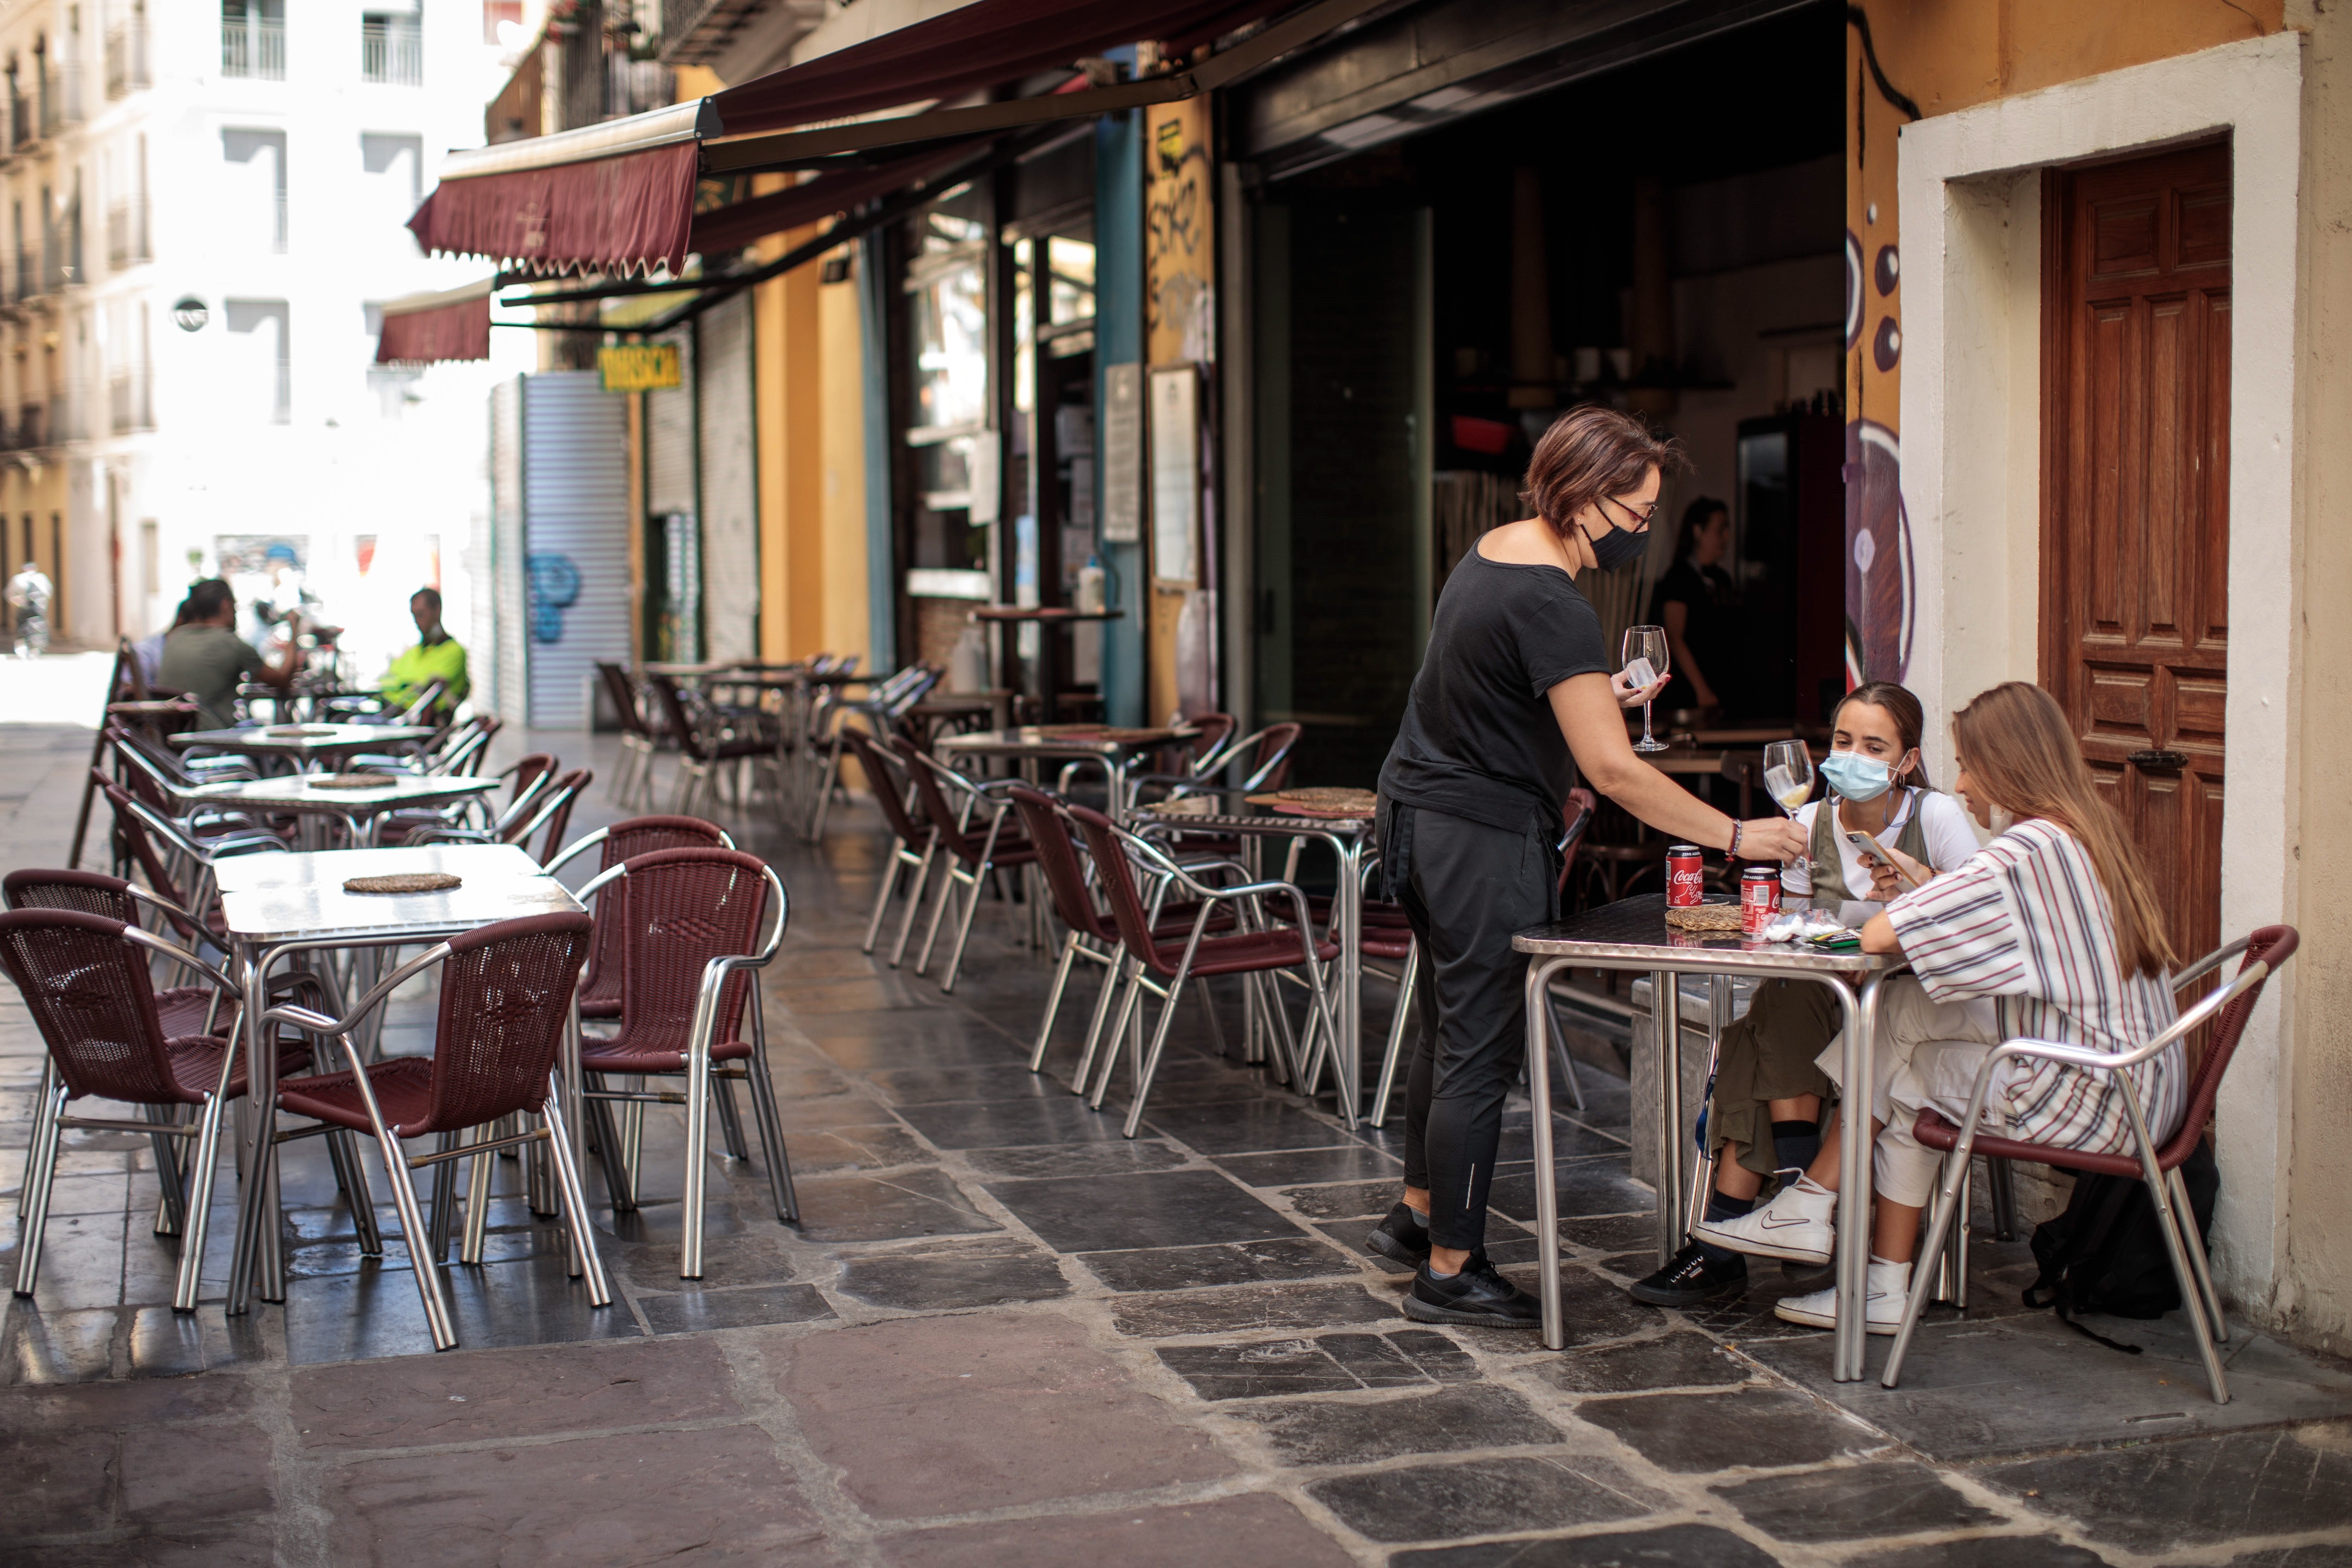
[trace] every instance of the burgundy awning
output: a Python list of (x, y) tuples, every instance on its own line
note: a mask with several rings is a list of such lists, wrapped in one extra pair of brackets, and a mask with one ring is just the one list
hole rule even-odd
[(682, 269), (688, 251), (699, 153), (697, 142), (687, 140), (648, 150), (547, 166), (444, 178), (407, 225), (428, 253), (484, 257), (513, 270), (557, 276), (592, 269), (625, 275), (667, 262), (673, 275)]
[(382, 306), (382, 327), (374, 363), (383, 364), (487, 360), (488, 356), (492, 279), (462, 288), (438, 293), (411, 296)]
[(1284, 9), (1296, 0), (974, 0), (950, 12), (723, 90), (711, 99), (727, 135), (771, 131), (853, 116), (919, 101), (950, 99), (1074, 62), (1138, 40), (1202, 42)]
[(968, 162), (974, 155), (971, 148), (960, 148), (934, 157), (900, 160), (885, 165), (824, 174), (816, 179), (786, 189), (697, 213), (692, 219), (690, 248), (707, 257), (748, 246), (763, 237), (842, 214), (867, 201), (887, 195)]

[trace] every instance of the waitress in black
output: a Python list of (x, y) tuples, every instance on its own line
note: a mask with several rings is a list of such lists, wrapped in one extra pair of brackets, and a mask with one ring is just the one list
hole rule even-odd
[(1736, 823), (1636, 756), (1621, 711), (1656, 693), (1625, 684), (1574, 573), (1618, 567), (1641, 554), (1665, 466), (1682, 462), (1680, 450), (1632, 415), (1591, 405), (1563, 415), (1535, 447), (1522, 499), (1537, 516), (1486, 532), (1449, 576), (1433, 616), (1426, 655), (1380, 782), (1382, 883), (1404, 909), (1422, 948), (1421, 1035), (1408, 1085), (1405, 1193), (1367, 1240), (1369, 1248), (1417, 1268), (1403, 1310), (1418, 1321), (1536, 1328), (1539, 1302), (1499, 1275), (1483, 1254), (1484, 1224), (1504, 1100), (1523, 1063), (1525, 957), (1511, 949), (1515, 932), (1557, 918), (1558, 845), (1571, 773), (1668, 837), (1759, 860), (1791, 860), (1804, 850), (1801, 832), (1781, 817)]

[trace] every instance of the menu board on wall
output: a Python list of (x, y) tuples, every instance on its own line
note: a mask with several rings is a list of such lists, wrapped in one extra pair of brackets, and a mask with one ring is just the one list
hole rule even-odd
[(1195, 586), (1199, 574), (1196, 550), (1199, 524), (1200, 477), (1198, 374), (1193, 365), (1155, 367), (1150, 372), (1152, 543), (1151, 574), (1156, 582)]
[(1110, 543), (1138, 543), (1141, 537), (1142, 418), (1142, 368), (1138, 363), (1108, 364), (1103, 371), (1105, 418), (1101, 437), (1103, 473), (1101, 538)]

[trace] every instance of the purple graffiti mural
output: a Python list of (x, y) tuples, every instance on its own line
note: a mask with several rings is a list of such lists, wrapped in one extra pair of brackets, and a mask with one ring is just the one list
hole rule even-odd
[(1910, 532), (1899, 485), (1899, 440), (1895, 432), (1874, 421), (1859, 418), (1847, 424), (1843, 473), (1846, 508), (1846, 659), (1849, 682), (1906, 679), (1916, 616), (1916, 580)]

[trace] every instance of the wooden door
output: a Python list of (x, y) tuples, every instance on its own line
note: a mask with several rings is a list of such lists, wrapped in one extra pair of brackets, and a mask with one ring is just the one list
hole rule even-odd
[(2171, 936), (2184, 963), (2218, 946), (2227, 621), (2231, 149), (2226, 142), (2052, 173), (2045, 178), (2042, 679), (2072, 715), (2087, 759), (2142, 849), (2173, 919)]

